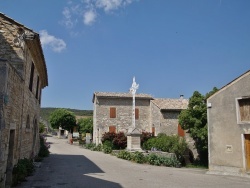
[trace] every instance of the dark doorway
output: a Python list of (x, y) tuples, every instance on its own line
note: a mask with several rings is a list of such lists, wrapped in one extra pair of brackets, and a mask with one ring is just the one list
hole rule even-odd
[(11, 185), (12, 179), (12, 174), (13, 164), (14, 152), (15, 136), (15, 130), (10, 130), (9, 140), (8, 155), (7, 163), (6, 174), (6, 183), (4, 184), (8, 185)]

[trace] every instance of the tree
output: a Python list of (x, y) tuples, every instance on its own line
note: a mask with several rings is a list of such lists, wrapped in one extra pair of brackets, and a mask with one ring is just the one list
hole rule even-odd
[(79, 128), (79, 133), (82, 134), (91, 133), (92, 135), (93, 131), (93, 118), (81, 118), (77, 121), (79, 122), (77, 124)]
[(76, 126), (76, 120), (75, 115), (71, 112), (65, 109), (57, 109), (51, 113), (49, 120), (51, 125), (54, 129), (58, 129), (60, 126), (63, 129), (67, 130), (71, 132), (72, 132), (73, 127)]
[(207, 98), (219, 90), (215, 87), (214, 86), (213, 90), (208, 93), (204, 96), (197, 91), (194, 92), (192, 96), (189, 100), (189, 104), (187, 109), (182, 111), (181, 112), (179, 116), (179, 124), (181, 125), (182, 129), (187, 130), (190, 134), (190, 136), (194, 139), (197, 151), (198, 151), (200, 160), (203, 164), (207, 164), (208, 162), (208, 142), (207, 121), (207, 111), (206, 102)]

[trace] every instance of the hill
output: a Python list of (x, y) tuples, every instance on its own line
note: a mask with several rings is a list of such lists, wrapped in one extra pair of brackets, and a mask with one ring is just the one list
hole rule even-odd
[[(92, 117), (93, 115), (93, 110), (85, 110), (71, 109), (65, 108), (69, 111), (73, 112), (76, 117)], [(45, 108), (41, 108), (40, 115), (41, 116), (43, 120), (47, 120), (48, 122), (50, 114), (55, 110), (59, 108), (47, 107)]]

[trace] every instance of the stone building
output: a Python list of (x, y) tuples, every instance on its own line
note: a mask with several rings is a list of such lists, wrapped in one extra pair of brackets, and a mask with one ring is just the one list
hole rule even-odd
[(40, 41), (39, 34), (1, 13), (0, 14), (0, 95), (0, 187), (9, 187), (11, 183), (13, 166), (22, 158), (31, 158), (38, 154), (39, 148), (39, 130), (40, 108), (42, 89), (48, 85), (47, 71), (44, 57)]
[[(135, 99), (135, 121), (136, 127), (142, 131), (152, 132), (155, 136), (160, 133), (165, 133), (169, 135), (177, 135), (184, 136), (185, 134), (183, 130), (179, 127), (178, 122), (178, 115), (182, 109), (186, 109), (188, 104), (188, 100), (182, 97), (178, 99), (155, 99), (151, 96), (147, 94), (136, 94)], [(127, 132), (132, 123), (132, 94), (128, 93), (115, 93), (99, 92), (95, 92), (93, 96), (94, 109), (93, 118), (93, 142), (97, 144), (101, 143), (101, 138), (104, 132)]]
[(249, 175), (250, 169), (250, 70), (229, 83), (213, 95), (208, 98), (207, 103), (208, 126), (209, 156), (209, 173), (229, 174), (240, 175)]

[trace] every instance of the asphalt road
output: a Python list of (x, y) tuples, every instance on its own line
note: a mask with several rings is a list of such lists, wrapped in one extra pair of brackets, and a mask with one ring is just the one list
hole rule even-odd
[(67, 143), (67, 140), (54, 137), (48, 137), (47, 141), (51, 143), (50, 153), (50, 157), (44, 159), (41, 165), (41, 168), (38, 168), (33, 176), (28, 177), (26, 182), (21, 182), (23, 183), (17, 187), (28, 188), (54, 188), (58, 187), (67, 188), (136, 188), (166, 188), (171, 187), (175, 188), (180, 187), (192, 188), (199, 187), (209, 187), (246, 188), (250, 188), (250, 178), (229, 176), (207, 175), (206, 170), (185, 168), (173, 168), (153, 166), (151, 165), (139, 164), (120, 159), (114, 156), (100, 152), (91, 151), (75, 145), (71, 145)]

